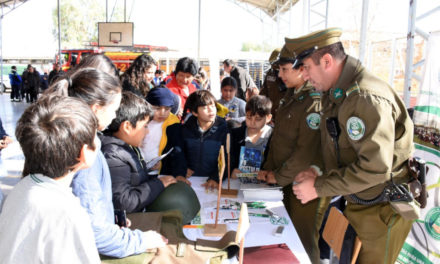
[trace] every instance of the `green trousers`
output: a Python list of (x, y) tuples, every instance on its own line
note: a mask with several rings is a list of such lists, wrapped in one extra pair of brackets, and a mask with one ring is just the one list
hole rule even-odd
[(283, 202), (286, 208), (292, 222), (305, 249), (310, 259), (313, 264), (320, 262), (320, 253), (318, 244), (319, 234), (319, 230), (321, 226), (325, 212), (329, 205), (331, 199), (326, 197), (318, 198), (305, 204), (302, 204), (293, 193), (292, 188), (292, 184), (283, 187), (283, 196), (284, 194)]
[(362, 244), (357, 263), (364, 264), (378, 264), (382, 263), (387, 264), (395, 262), (407, 236), (412, 226), (412, 221), (406, 220), (394, 211), (388, 203), (383, 203), (370, 206), (355, 204), (348, 202), (344, 213), (355, 230)]

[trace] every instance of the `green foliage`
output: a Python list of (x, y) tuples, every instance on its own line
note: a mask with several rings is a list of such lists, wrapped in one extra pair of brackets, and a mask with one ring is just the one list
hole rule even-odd
[(258, 51), (267, 52), (271, 52), (274, 48), (269, 45), (270, 44), (264, 43), (263, 44), (263, 45), (250, 42), (245, 42), (241, 44), (243, 45), (242, 46), (241, 51)]
[[(60, 1), (61, 39), (61, 48), (83, 48), (86, 43), (93, 41), (97, 42), (98, 36), (98, 22), (105, 22), (106, 17), (105, 8), (105, 2), (98, 0), (72, 0), (68, 1)], [(123, 5), (121, 6), (115, 6), (113, 16), (110, 17), (113, 9), (109, 7), (109, 22), (123, 21)], [(57, 8), (54, 8), (52, 14), (54, 25), (53, 34), (56, 42), (58, 39), (58, 29)]]

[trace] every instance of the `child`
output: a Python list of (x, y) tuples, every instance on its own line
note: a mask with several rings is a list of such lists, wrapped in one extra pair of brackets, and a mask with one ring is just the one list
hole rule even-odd
[(179, 180), (189, 183), (187, 178), (193, 175), (198, 176), (208, 176), (208, 180), (203, 186), (210, 189), (217, 188), (219, 179), (218, 176), (218, 158), (220, 146), (225, 144), (228, 129), (224, 119), (216, 115), (216, 101), (213, 95), (207, 90), (198, 90), (191, 94), (186, 101), (184, 114), (188, 111), (192, 114), (183, 125), (177, 124), (172, 125), (167, 128), (168, 143), (164, 150), (164, 153), (174, 146), (173, 156), (171, 154), (164, 159), (161, 174), (173, 175)]
[[(154, 110), (154, 117), (152, 121), (148, 123), (148, 133), (145, 137), (140, 148), (143, 156), (146, 161), (148, 161), (161, 155), (167, 143), (166, 128), (171, 125), (180, 122), (177, 116), (171, 113), (172, 106), (174, 105), (174, 100), (173, 102), (174, 95), (168, 88), (164, 87), (162, 88), (155, 88), (150, 91), (147, 96), (146, 99), (152, 106)], [(160, 162), (155, 169), (160, 170)]]
[(232, 129), (231, 134), (231, 159), (232, 177), (236, 177), (237, 173), (248, 172), (255, 172), (259, 171), (264, 159), (268, 152), (268, 143), (273, 129), (268, 124), (272, 119), (271, 111), (272, 103), (268, 97), (257, 95), (252, 97), (246, 104), (246, 121), (241, 127)]
[(150, 117), (153, 113), (150, 105), (142, 98), (130, 92), (126, 91), (122, 95), (121, 105), (116, 114), (116, 118), (112, 122), (101, 138), (102, 144), (102, 150), (109, 166), (112, 181), (113, 201), (115, 209), (125, 210), (129, 213), (142, 212), (148, 204), (154, 201), (157, 197), (168, 185), (176, 182), (175, 178), (171, 176), (164, 176), (160, 178), (148, 174), (148, 170), (145, 162), (138, 147), (139, 147), (148, 131), (148, 124)]
[[(112, 257), (120, 258), (144, 252), (148, 249), (166, 245), (159, 233), (153, 231), (143, 232), (139, 230), (131, 230), (127, 228), (121, 228), (115, 224), (114, 211), (112, 200), (111, 179), (109, 169), (105, 158), (100, 149), (101, 142), (98, 140), (99, 144), (97, 158), (93, 165), (88, 169), (79, 171), (72, 182), (72, 188), (73, 192), (80, 200), (82, 205), (87, 211), (89, 215), (94, 233), (96, 245), (100, 254)], [(116, 111), (119, 107), (121, 99), (121, 88), (119, 80), (115, 77), (104, 72), (91, 68), (77, 68), (52, 85), (45, 93), (58, 93), (66, 96), (77, 97), (84, 101), (92, 110), (96, 116), (99, 124), (98, 130), (102, 131), (109, 125), (116, 115)]]
[(25, 110), (18, 123), (16, 130), (16, 137), (19, 142), (25, 157), (23, 176), (27, 176), (22, 179), (9, 194), (5, 202), (0, 219), (0, 258), (3, 263), (100, 263), (89, 218), (85, 210), (81, 206), (78, 199), (72, 193), (69, 187), (76, 172), (93, 164), (99, 146), (95, 138), (98, 123), (93, 113), (88, 106), (78, 99), (56, 96), (45, 96)]
[(221, 98), (218, 102), (228, 108), (228, 113), (225, 118), (228, 123), (235, 123), (235, 126), (240, 126), (245, 119), (246, 112), (245, 111), (246, 102), (241, 99), (236, 97), (237, 89), (237, 84), (236, 80), (232, 77), (225, 77), (221, 83)]

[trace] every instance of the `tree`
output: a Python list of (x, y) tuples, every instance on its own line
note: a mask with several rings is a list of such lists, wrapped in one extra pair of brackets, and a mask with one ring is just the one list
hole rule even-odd
[[(105, 22), (105, 6), (101, 0), (71, 0), (69, 1), (60, 1), (61, 39), (61, 46), (67, 48), (83, 48), (85, 44), (93, 41), (96, 42), (98, 38), (98, 29), (97, 22)], [(55, 8), (52, 13), (55, 27), (53, 32), (56, 42), (58, 39), (58, 25), (57, 8)], [(113, 14), (114, 20), (121, 21), (121, 17), (123, 17), (123, 8), (118, 8)]]

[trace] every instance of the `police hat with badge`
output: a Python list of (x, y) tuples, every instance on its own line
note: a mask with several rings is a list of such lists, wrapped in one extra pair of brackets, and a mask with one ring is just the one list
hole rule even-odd
[(285, 46), (289, 51), (295, 59), (292, 66), (293, 68), (297, 67), (301, 65), (302, 61), (310, 55), (317, 50), (330, 45), (340, 42), (340, 37), (342, 33), (341, 28), (328, 28), (328, 29), (317, 31), (301, 37), (293, 39), (285, 38)]

